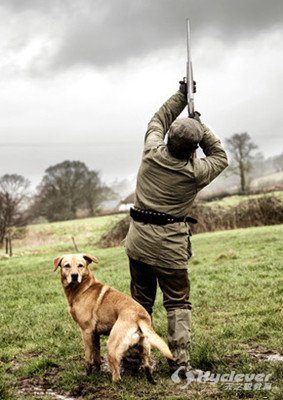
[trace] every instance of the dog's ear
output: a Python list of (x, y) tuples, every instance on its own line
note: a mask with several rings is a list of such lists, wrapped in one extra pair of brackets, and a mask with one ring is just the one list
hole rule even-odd
[(95, 257), (89, 254), (84, 254), (83, 257), (87, 262), (89, 264), (93, 262), (96, 263), (98, 263), (98, 259)]
[(54, 261), (54, 271), (58, 270), (57, 269), (61, 264), (61, 262), (63, 258), (63, 256), (59, 256), (55, 258)]

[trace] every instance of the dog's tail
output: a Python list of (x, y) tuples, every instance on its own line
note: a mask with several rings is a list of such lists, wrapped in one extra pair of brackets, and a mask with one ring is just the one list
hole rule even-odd
[(164, 341), (153, 329), (146, 321), (142, 320), (141, 319), (138, 323), (139, 327), (142, 332), (148, 339), (151, 345), (155, 347), (160, 350), (161, 353), (168, 359), (172, 360), (173, 356), (168, 346)]

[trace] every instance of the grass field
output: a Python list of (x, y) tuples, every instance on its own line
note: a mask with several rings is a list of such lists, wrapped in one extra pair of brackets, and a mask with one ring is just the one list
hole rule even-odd
[(219, 200), (207, 201), (205, 204), (210, 207), (215, 207), (223, 209), (237, 206), (240, 203), (244, 201), (249, 200), (257, 199), (263, 197), (267, 197), (274, 196), (283, 201), (283, 191), (274, 191), (276, 192), (271, 192), (263, 194), (262, 193), (258, 194), (250, 195), (234, 195), (223, 197), (223, 198)]
[(22, 254), (27, 254), (28, 253), (37, 254), (50, 253), (50, 250), (58, 249), (58, 251), (65, 251), (73, 249), (72, 237), (74, 237), (77, 245), (83, 249), (87, 246), (93, 247), (103, 233), (107, 232), (118, 222), (125, 217), (124, 213), (96, 218), (88, 218), (68, 221), (38, 224), (28, 226), (26, 235), (23, 239), (14, 241), (16, 252), (19, 248)]
[(282, 184), (283, 182), (283, 172), (281, 171), (259, 178), (258, 178), (252, 181), (251, 186), (252, 187), (263, 187), (267, 186), (271, 184), (275, 185), (278, 184)]
[[(181, 384), (174, 384), (168, 375), (166, 363), (157, 351), (152, 352), (157, 364), (155, 372), (156, 386), (148, 385), (142, 373), (138, 377), (124, 376), (121, 383), (111, 384), (109, 372), (103, 372), (87, 377), (84, 371), (82, 341), (78, 330), (68, 313), (58, 273), (53, 272), (53, 258), (59, 254), (73, 250), (70, 236), (75, 236), (80, 250), (92, 253), (101, 260), (94, 273), (101, 280), (129, 294), (129, 277), (126, 257), (123, 248), (103, 249), (95, 248), (93, 243), (123, 215), (113, 217), (104, 217), (88, 220), (37, 226), (31, 228), (36, 233), (33, 240), (16, 242), (14, 258), (0, 258), (1, 282), (0, 302), (1, 306), (0, 323), (0, 400), (60, 398), (54, 394), (65, 394), (72, 398), (91, 399), (238, 399), (242, 398), (265, 399), (282, 399), (283, 387), (283, 373), (282, 362), (260, 361), (251, 353), (271, 351), (283, 354), (282, 334), (283, 330), (282, 307), (283, 291), (282, 268), (283, 250), (282, 245), (283, 225), (201, 234), (192, 237), (194, 256), (190, 262), (191, 298), (193, 305), (193, 337), (192, 360), (195, 367), (219, 373), (271, 373), (272, 390), (266, 391), (240, 389), (227, 392), (224, 384), (194, 383), (182, 390)], [(162, 299), (159, 292), (153, 316), (155, 328), (161, 336), (166, 337), (166, 315), (162, 306)], [(104, 339), (102, 353), (105, 346)]]

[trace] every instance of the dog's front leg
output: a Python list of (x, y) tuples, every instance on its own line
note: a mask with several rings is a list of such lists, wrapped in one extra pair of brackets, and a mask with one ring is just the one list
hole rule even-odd
[(101, 364), (100, 347), (100, 336), (97, 332), (93, 332), (93, 348), (94, 364), (95, 366), (97, 371), (101, 370), (100, 369)]
[(93, 334), (92, 330), (81, 330), (84, 343), (85, 357), (86, 371), (87, 375), (91, 374), (94, 363), (94, 351), (93, 338)]

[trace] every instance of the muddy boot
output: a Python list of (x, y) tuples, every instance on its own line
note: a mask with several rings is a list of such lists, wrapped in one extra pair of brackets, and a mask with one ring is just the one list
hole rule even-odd
[(195, 369), (190, 366), (190, 364), (184, 365), (178, 365), (174, 364), (176, 365), (171, 365), (170, 369), (171, 373), (170, 371), (171, 378), (174, 383), (180, 383), (180, 381), (185, 380), (190, 384), (192, 382), (197, 381), (198, 378), (204, 375), (205, 372), (199, 369)]
[(168, 344), (174, 358), (174, 361), (169, 361), (169, 367), (171, 375), (180, 368), (180, 375), (184, 375), (185, 379), (187, 371), (192, 369), (190, 362), (190, 355), (191, 333), (191, 310), (187, 309), (175, 309), (177, 310), (168, 311), (167, 315), (168, 321)]

